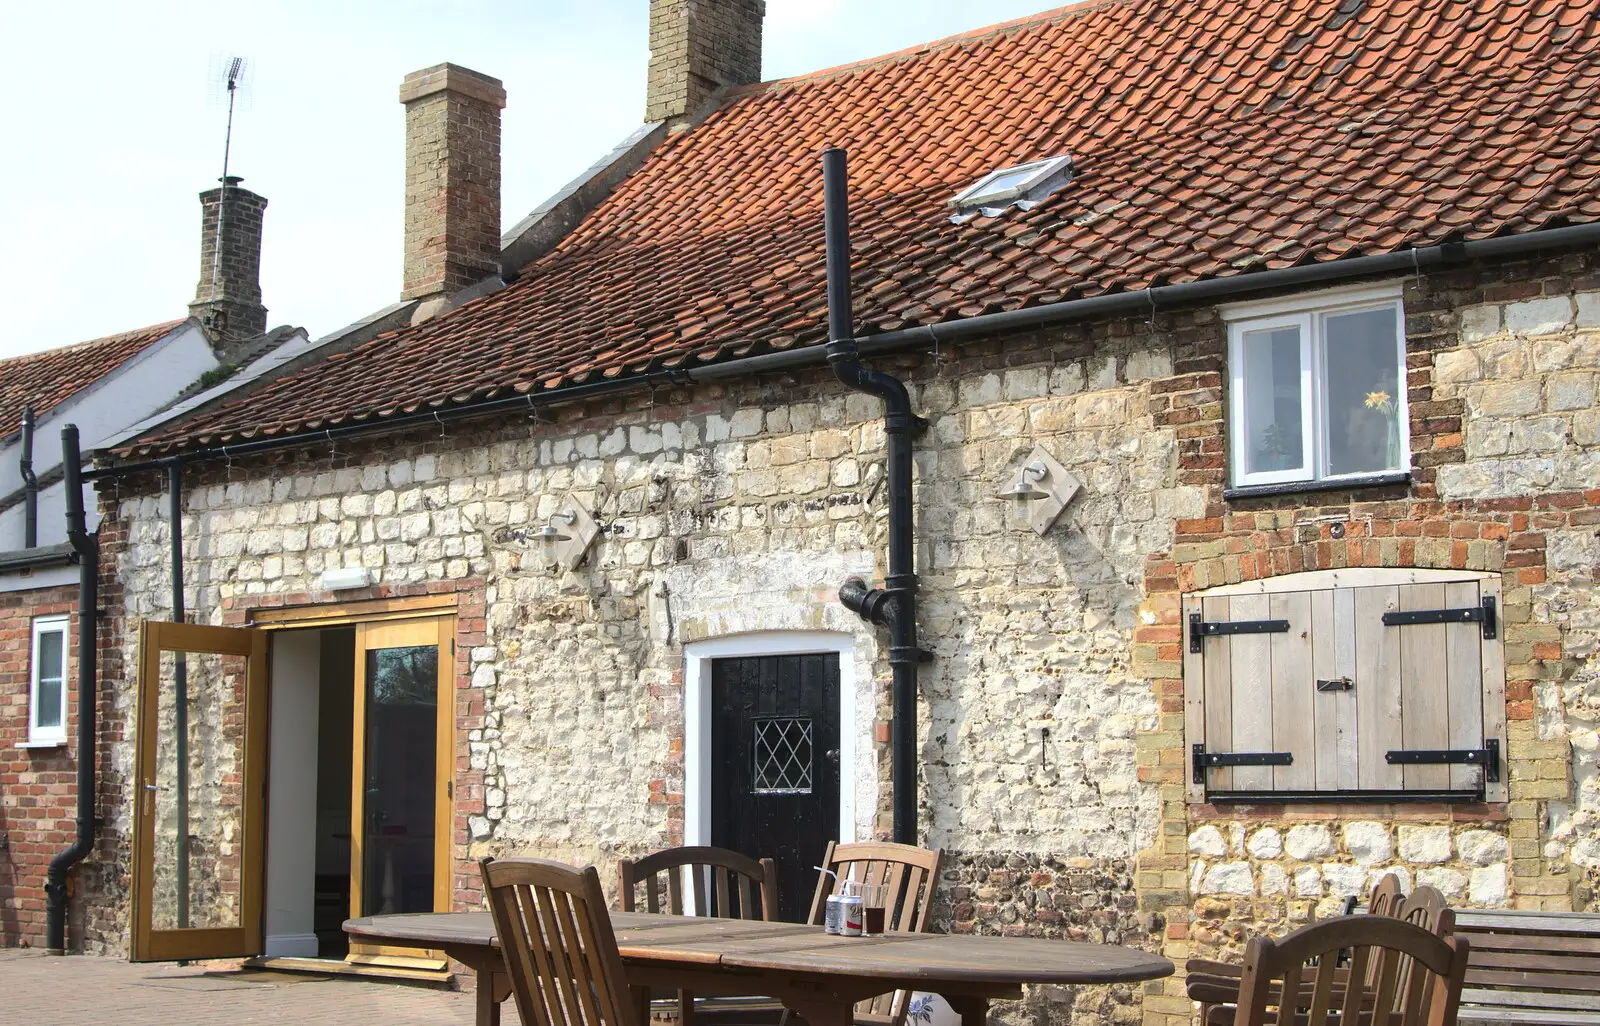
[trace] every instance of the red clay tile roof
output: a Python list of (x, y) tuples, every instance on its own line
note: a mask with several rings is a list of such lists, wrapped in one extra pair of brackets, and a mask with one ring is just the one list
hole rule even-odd
[[(1090, 295), (1600, 219), (1600, 3), (1580, 0), (1119, 0), (1058, 11), (868, 62), (737, 91), (701, 126), (668, 139), (580, 226), (510, 286), (429, 323), (382, 337), (173, 429), (155, 448), (309, 429), (825, 340), (819, 151), (831, 143), (850, 150), (857, 316), (862, 334)], [(946, 200), (989, 170), (1065, 151), (1075, 158), (1077, 178), (1032, 211), (951, 225)]]
[(20, 429), (23, 410), (31, 405), (38, 417), (95, 382), (170, 333), (185, 322), (177, 320), (132, 331), (0, 361), (0, 439)]

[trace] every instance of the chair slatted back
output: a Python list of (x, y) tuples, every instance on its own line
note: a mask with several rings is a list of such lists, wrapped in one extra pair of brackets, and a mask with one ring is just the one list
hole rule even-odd
[(644, 912), (684, 915), (690, 909), (697, 916), (768, 920), (776, 919), (778, 902), (775, 863), (771, 858), (753, 859), (738, 852), (710, 846), (688, 846), (662, 850), (636, 860), (622, 859), (618, 864), (620, 905), (624, 912), (638, 911), (638, 890), (644, 889)]
[(581, 870), (556, 862), (531, 859), (484, 859), (479, 865), (521, 1022), (528, 1026), (639, 1026), (629, 994), (626, 978), (597, 871), (591, 866)]
[[(881, 842), (846, 844), (829, 842), (822, 865), (835, 875), (820, 874), (808, 921), (815, 925), (824, 924), (827, 897), (840, 892), (846, 880), (886, 886), (885, 927), (889, 932), (912, 933), (927, 931), (942, 861), (942, 850)], [(909, 1002), (910, 991), (897, 991), (857, 1003), (854, 1015), (855, 1022), (864, 1026), (902, 1026)]]
[(1383, 916), (1395, 916), (1406, 897), (1402, 891), (1399, 879), (1396, 874), (1387, 873), (1374, 885), (1369, 897), (1367, 907), (1367, 914)]
[[(1332, 919), (1306, 926), (1276, 941), (1263, 936), (1254, 936), (1247, 949), (1234, 1026), (1336, 1026), (1370, 1021), (1395, 1026), (1454, 1026), (1466, 971), (1469, 944), (1462, 938), (1437, 936), (1422, 927), (1397, 918), (1370, 915)], [(1338, 953), (1352, 949), (1348, 973), (1340, 971)], [(1406, 963), (1411, 963), (1409, 982), (1406, 976)]]

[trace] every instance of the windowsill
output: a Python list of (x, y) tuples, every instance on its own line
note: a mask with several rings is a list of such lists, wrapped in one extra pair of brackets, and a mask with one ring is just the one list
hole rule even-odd
[(1189, 818), (1193, 823), (1274, 820), (1290, 822), (1338, 822), (1356, 820), (1383, 819), (1410, 821), (1435, 821), (1441, 818), (1479, 822), (1502, 822), (1508, 820), (1505, 802), (1462, 800), (1428, 802), (1415, 800), (1349, 802), (1331, 797), (1325, 800), (1316, 800), (1245, 803), (1207, 801), (1187, 803)]
[(67, 740), (64, 738), (55, 740), (32, 740), (25, 742), (20, 742), (14, 746), (19, 749), (44, 749), (65, 748), (67, 745)]
[(1409, 471), (1396, 471), (1369, 477), (1318, 481), (1302, 481), (1260, 485), (1250, 485), (1224, 488), (1223, 499), (1228, 500), (1322, 492), (1348, 491), (1410, 483), (1411, 475)]

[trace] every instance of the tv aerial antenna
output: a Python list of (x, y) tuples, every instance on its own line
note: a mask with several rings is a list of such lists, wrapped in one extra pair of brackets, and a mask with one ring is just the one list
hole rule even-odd
[(212, 301), (216, 301), (221, 264), (223, 231), (227, 207), (227, 194), (232, 185), (229, 173), (232, 130), (236, 104), (246, 91), (248, 63), (245, 57), (234, 56), (221, 60), (214, 59), (213, 76), (217, 98), (226, 100), (227, 115), (221, 185), (214, 238), (210, 288)]

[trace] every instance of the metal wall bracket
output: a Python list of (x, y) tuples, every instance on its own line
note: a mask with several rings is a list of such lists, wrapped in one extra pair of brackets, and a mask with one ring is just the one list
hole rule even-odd
[(1485, 740), (1483, 749), (1409, 750), (1391, 750), (1386, 753), (1386, 760), (1389, 764), (1406, 765), (1465, 764), (1482, 766), (1484, 770), (1484, 781), (1490, 783), (1497, 783), (1500, 779), (1500, 759), (1499, 740), (1495, 738)]
[(1199, 612), (1189, 613), (1189, 653), (1200, 653), (1203, 648), (1203, 637), (1256, 633), (1277, 633), (1290, 631), (1288, 620), (1205, 621)]
[(1284, 766), (1293, 764), (1292, 752), (1208, 753), (1203, 743), (1192, 744), (1192, 759), (1193, 781), (1197, 784), (1205, 783), (1205, 770), (1214, 767), (1250, 766)]
[(1382, 614), (1382, 622), (1388, 626), (1477, 622), (1481, 624), (1483, 638), (1488, 641), (1497, 637), (1496, 601), (1494, 597), (1484, 597), (1479, 607), (1450, 608), (1429, 610), (1390, 611)]

